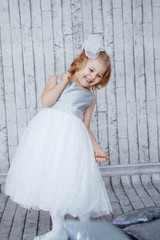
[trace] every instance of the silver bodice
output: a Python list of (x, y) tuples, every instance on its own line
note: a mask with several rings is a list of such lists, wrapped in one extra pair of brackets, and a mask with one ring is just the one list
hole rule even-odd
[[(67, 105), (73, 106), (75, 109), (79, 110), (84, 114), (86, 108), (92, 104), (93, 99), (95, 95), (95, 94), (88, 90), (88, 89), (80, 87), (77, 83), (73, 82), (69, 82), (65, 87), (64, 89), (57, 100), (57, 103), (61, 103)], [(57, 81), (58, 84), (61, 80), (60, 76)], [(54, 103), (51, 107), (55, 105)]]

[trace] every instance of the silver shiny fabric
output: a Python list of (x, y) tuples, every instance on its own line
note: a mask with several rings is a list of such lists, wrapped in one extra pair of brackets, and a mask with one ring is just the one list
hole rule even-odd
[[(91, 105), (95, 94), (88, 90), (89, 89), (83, 88), (76, 83), (74, 82), (69, 82), (64, 89), (57, 100), (58, 101), (50, 107), (54, 107), (56, 103), (62, 103), (69, 106), (73, 107), (73, 112), (75, 112), (74, 108), (80, 111), (84, 114), (85, 111), (87, 107)], [(57, 81), (58, 84), (61, 81), (60, 76)]]
[(67, 112), (73, 115), (74, 115), (82, 120), (83, 120), (83, 112), (80, 110), (76, 108), (75, 107), (68, 104), (65, 104), (61, 102), (56, 102), (52, 107), (52, 108)]

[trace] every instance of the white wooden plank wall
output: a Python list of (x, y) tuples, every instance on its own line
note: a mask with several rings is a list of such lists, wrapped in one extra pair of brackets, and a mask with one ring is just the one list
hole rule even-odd
[(0, 115), (0, 171), (1, 175), (7, 172), (11, 162), (20, 138), (26, 126), (42, 107), (40, 97), (48, 77), (53, 74), (60, 74), (68, 69), (74, 57), (81, 52), (81, 43), (91, 32), (101, 36), (107, 51), (111, 57), (112, 65), (112, 75), (109, 84), (98, 92), (97, 104), (94, 110), (91, 128), (97, 139), (109, 155), (110, 161), (100, 165), (108, 165), (146, 163), (155, 163), (160, 161), (160, 46), (160, 0), (154, 0), (42, 0), (0, 0)]

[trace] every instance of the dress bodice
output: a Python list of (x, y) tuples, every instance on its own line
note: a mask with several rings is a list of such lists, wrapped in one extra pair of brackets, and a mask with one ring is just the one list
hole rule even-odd
[[(59, 102), (74, 106), (77, 109), (83, 112), (84, 113), (86, 108), (92, 104), (93, 99), (95, 95), (95, 94), (90, 91), (89, 90), (78, 85), (77, 83), (73, 82), (70, 81), (65, 87), (64, 89), (57, 100), (57, 102)], [(58, 84), (61, 80), (61, 78), (59, 76), (57, 82)]]

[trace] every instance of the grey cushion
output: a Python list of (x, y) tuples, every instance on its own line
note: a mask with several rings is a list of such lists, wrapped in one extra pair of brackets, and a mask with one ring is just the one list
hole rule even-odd
[(125, 228), (124, 231), (129, 234), (129, 235), (134, 237), (135, 239), (142, 240), (160, 240), (160, 219), (158, 219), (150, 222), (137, 224), (135, 225), (131, 225)]
[(85, 222), (83, 222), (75, 220), (71, 220), (67, 219), (69, 220), (63, 220), (63, 225), (69, 236), (71, 240), (129, 240), (129, 237), (120, 229), (115, 226), (111, 223), (107, 221), (101, 221), (97, 220)]
[(151, 207), (138, 209), (128, 213), (118, 216), (117, 217), (113, 219), (113, 224), (114, 224), (120, 227), (124, 227), (128, 226), (132, 224), (135, 224), (144, 222), (148, 222), (154, 219), (156, 219), (160, 218), (160, 207), (154, 206), (156, 207)]

